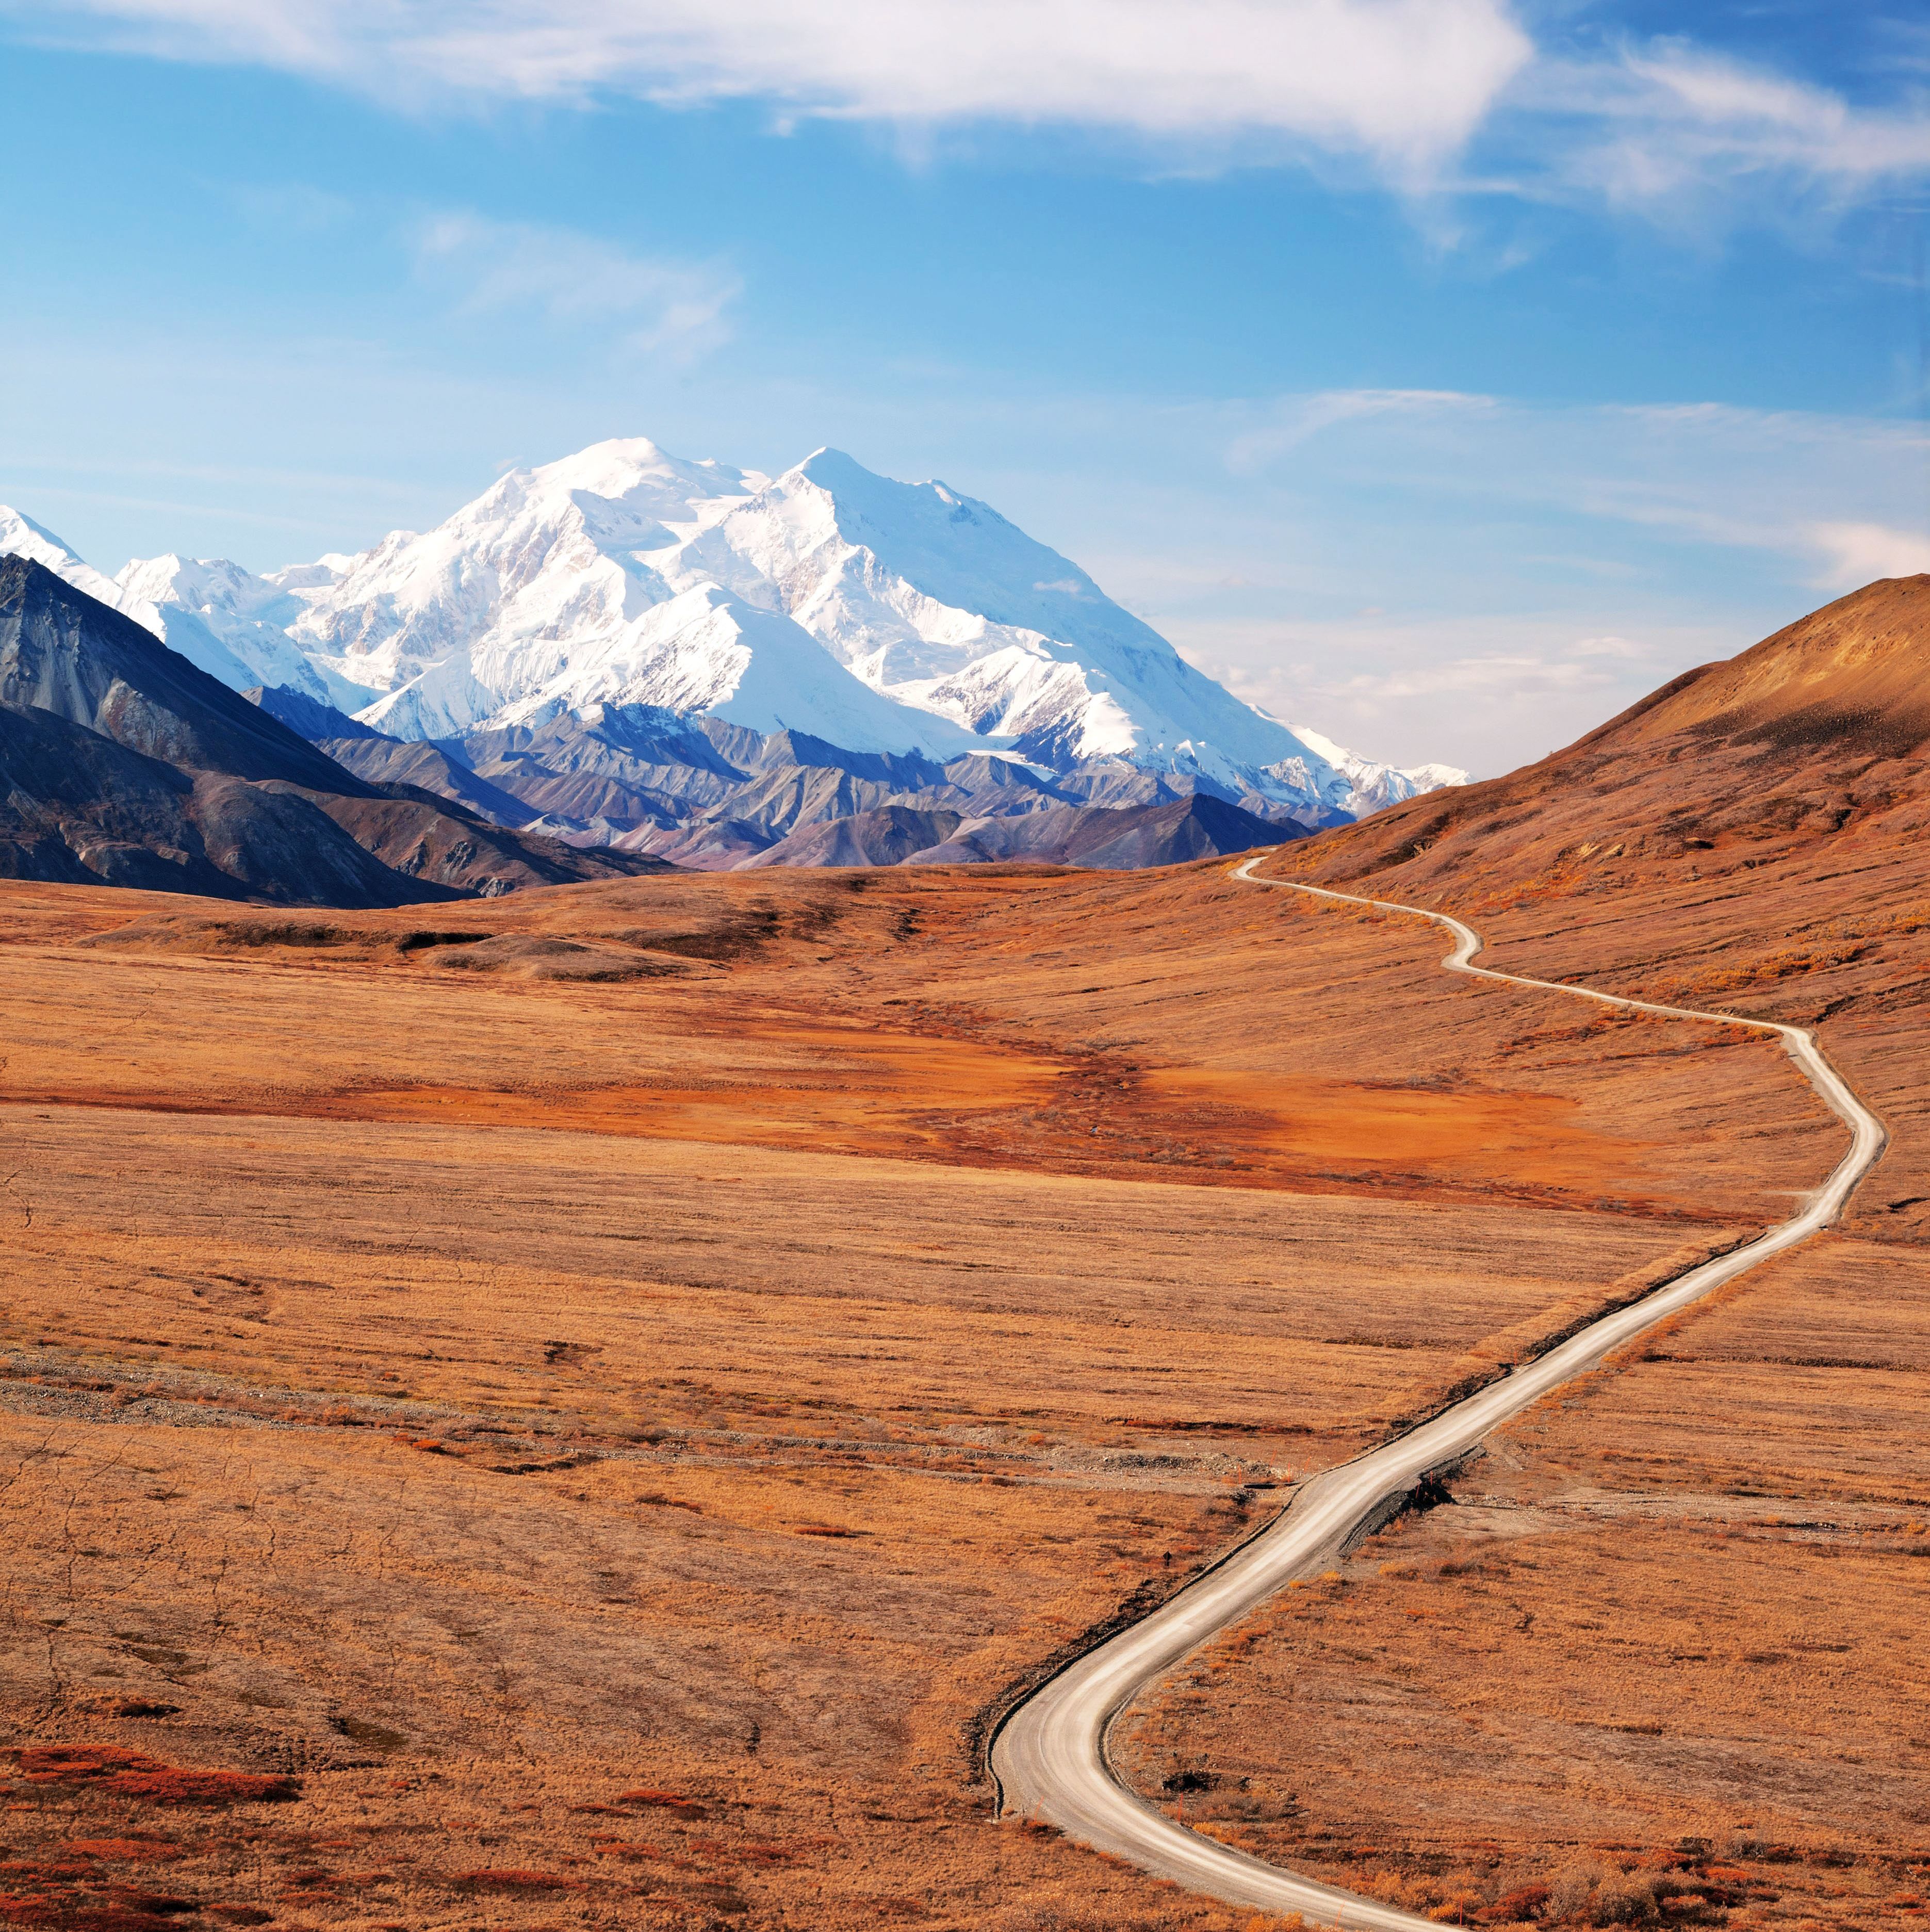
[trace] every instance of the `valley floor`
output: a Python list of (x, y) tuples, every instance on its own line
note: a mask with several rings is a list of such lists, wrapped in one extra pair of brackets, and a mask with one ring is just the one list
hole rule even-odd
[[(1406, 922), (1284, 904), (1207, 866), (1149, 875), (973, 872), (644, 878), (399, 914), (289, 914), (110, 892), (0, 885), (1, 1509), (11, 1559), (0, 1608), (0, 1739), (11, 1754), (1, 1922), (130, 1931), (148, 1924), (1074, 1928), (1245, 1926), (1234, 1914), (991, 1815), (978, 1748), (999, 1702), (1088, 1628), (1158, 1594), (1291, 1497), (1292, 1486), (1579, 1317), (1773, 1218), (1833, 1162), (1840, 1131), (1767, 1044), (1446, 979), (1437, 936)], [(1902, 1630), (1913, 1609), (1909, 1278), (1822, 1244), (1619, 1371), (1520, 1424), (1440, 1508), (1368, 1544), (1338, 1584), (1292, 1595), (1203, 1670), (1240, 1692), (1197, 1705), (1183, 1677), (1134, 1734), (1149, 1789), (1192, 1768), (1215, 1827), (1349, 1861), (1349, 1882), (1403, 1885), (1649, 1858), (1698, 1832), (1732, 1865), (1710, 1922), (1809, 1910), (1838, 1882), (1867, 1911), (1907, 1883)], [(1779, 1672), (1827, 1676), (1834, 1749), (1862, 1754), (1853, 1822), (1830, 1830), (1795, 1702), (1764, 1702), (1719, 1764), (1668, 1700), (1731, 1708)], [(1810, 1347), (1806, 1294), (1883, 1330), (1881, 1373), (1764, 1365)], [(1730, 1494), (1754, 1444), (1801, 1503)], [(1867, 1642), (1828, 1650), (1849, 1593), (1876, 1603)], [(1848, 1463), (1878, 1424), (1899, 1442), (1879, 1482)], [(1731, 1786), (1803, 1762), (1745, 1803)]]

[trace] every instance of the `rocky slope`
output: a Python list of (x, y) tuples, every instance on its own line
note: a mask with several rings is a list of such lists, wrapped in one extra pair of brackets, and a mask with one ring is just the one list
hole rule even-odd
[(1199, 795), (1158, 805), (1121, 808), (1065, 805), (1009, 816), (964, 816), (955, 809), (921, 810), (899, 804), (874, 808), (806, 826), (744, 862), (745, 869), (773, 866), (989, 864), (1014, 861), (1116, 871), (1176, 864), (1280, 844), (1281, 829), (1217, 799)]
[(434, 744), (393, 738), (283, 690), (255, 692), (257, 702), (321, 740), (322, 749), (367, 780), (415, 786), (493, 821), (614, 850), (655, 854), (697, 869), (1008, 861), (1121, 867), (1164, 865), (1305, 836), (1298, 824), (1268, 820), (1201, 790), (1176, 790), (1166, 778), (1115, 760), (1101, 761), (1068, 778), (1007, 757), (971, 752), (940, 764), (920, 753), (856, 752), (796, 730), (762, 734), (653, 707), (604, 706), (536, 725), (507, 725)]
[(467, 808), (409, 785), (367, 782), (337, 764), (305, 738), (160, 641), (151, 632), (33, 560), (14, 554), (0, 563), (0, 876), (100, 884), (286, 902), (374, 908), (648, 870), (653, 862), (619, 854), (585, 854), (558, 842), (497, 828)]

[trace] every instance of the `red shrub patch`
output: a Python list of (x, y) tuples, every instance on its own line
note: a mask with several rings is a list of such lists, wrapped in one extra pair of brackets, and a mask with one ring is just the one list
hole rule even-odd
[(172, 1861), (184, 1856), (178, 1846), (165, 1840), (147, 1838), (118, 1838), (73, 1842), (67, 1849), (92, 1858), (139, 1862)]
[(1479, 1920), (1485, 1923), (1501, 1924), (1534, 1921), (1548, 1900), (1551, 1892), (1547, 1886), (1538, 1883), (1529, 1885), (1500, 1898), (1479, 1913)]
[(799, 1528), (796, 1533), (802, 1535), (831, 1538), (851, 1538), (868, 1535), (868, 1532), (833, 1526), (802, 1526)]
[(641, 1788), (620, 1794), (617, 1802), (621, 1805), (661, 1808), (686, 1812), (699, 1812), (702, 1809), (697, 1801), (668, 1791), (648, 1788)]
[(298, 1795), (298, 1782), (285, 1777), (214, 1771), (198, 1771), (163, 1766), (152, 1771), (124, 1771), (106, 1780), (104, 1788), (118, 1795), (165, 1805), (222, 1805), (239, 1802), (281, 1802), (293, 1801)]
[(114, 1905), (75, 1909), (60, 1922), (63, 1932), (161, 1932), (170, 1922), (166, 1919), (133, 1907)]
[(118, 1769), (149, 1769), (158, 1768), (157, 1761), (139, 1753), (110, 1746), (79, 1745), (53, 1745), (22, 1748), (16, 1755), (22, 1774), (37, 1782), (67, 1781), (103, 1775)]
[(298, 1783), (288, 1778), (171, 1766), (139, 1753), (108, 1745), (27, 1747), (17, 1754), (20, 1769), (30, 1781), (40, 1784), (83, 1783), (118, 1796), (161, 1804), (220, 1805), (238, 1802), (275, 1802), (291, 1801), (298, 1795)]
[(534, 1870), (484, 1870), (454, 1874), (449, 1882), (459, 1888), (517, 1894), (561, 1892), (575, 1888), (573, 1882), (559, 1876)]
[(55, 1900), (44, 1896), (0, 1894), (0, 1923), (19, 1926), (52, 1926), (59, 1924), (62, 1908)]

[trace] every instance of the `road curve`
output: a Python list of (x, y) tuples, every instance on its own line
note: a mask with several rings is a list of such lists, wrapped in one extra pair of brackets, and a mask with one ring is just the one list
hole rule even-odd
[(1468, 925), (1437, 912), (1251, 875), (1264, 851), (1235, 866), (1231, 876), (1249, 883), (1427, 919), (1449, 928), (1455, 945), (1443, 964), (1447, 970), (1671, 1018), (1708, 1021), (1776, 1034), (1816, 1091), (1851, 1130), (1851, 1146), (1827, 1182), (1797, 1216), (1590, 1327), (1404, 1436), (1308, 1482), (1282, 1516), (1152, 1614), (1064, 1668), (1011, 1712), (994, 1738), (990, 1755), (1002, 1808), (1050, 1823), (1080, 1841), (1198, 1892), (1230, 1903), (1365, 1932), (1429, 1932), (1430, 1921), (1256, 1860), (1177, 1824), (1124, 1784), (1107, 1760), (1107, 1733), (1115, 1718), (1137, 1693), (1284, 1584), (1329, 1569), (1349, 1536), (1388, 1498), (1470, 1449), (1496, 1426), (1666, 1317), (1829, 1225), (1884, 1147), (1884, 1130), (1801, 1028), (1651, 1003), (1482, 968), (1470, 963), (1484, 942)]

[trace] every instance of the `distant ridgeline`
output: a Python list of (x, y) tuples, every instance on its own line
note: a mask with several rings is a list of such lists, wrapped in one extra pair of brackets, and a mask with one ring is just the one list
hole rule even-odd
[[(682, 838), (710, 864), (887, 865), (916, 856), (964, 863), (1011, 857), (1103, 867), (1167, 863), (1276, 843), (1289, 832), (1207, 794), (1122, 808), (1068, 802), (1022, 765), (975, 753), (940, 766), (916, 754), (851, 754), (789, 732), (767, 736), (706, 718), (622, 706), (540, 729), (508, 728), (469, 764), (436, 745), (388, 738), (298, 692), (235, 692), (134, 622), (31, 560), (10, 555), (0, 568), (0, 877), (123, 886), (284, 903), (369, 907), (466, 897), (665, 869), (667, 860), (642, 850), (551, 836), (542, 812), (476, 766), (598, 808), (634, 800), (674, 823), (668, 800), (682, 800)], [(782, 837), (761, 829), (815, 809), (833, 819)], [(318, 746), (304, 731), (346, 732)]]
[(826, 450), (776, 478), (673, 458), (639, 439), (604, 443), (543, 468), (511, 474), (427, 536), (397, 532), (367, 551), (256, 577), (230, 562), (161, 556), (105, 576), (29, 519), (0, 508), (0, 550), (32, 560), (260, 706), (370, 787), (435, 797), (481, 823), (547, 840), (706, 866), (1037, 861), (1120, 867), (1210, 856), (1345, 823), (1466, 776), (1440, 765), (1395, 771), (1266, 716), (1187, 664), (1164, 638), (1104, 596), (1084, 572), (979, 503), (937, 483), (898, 484)]

